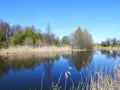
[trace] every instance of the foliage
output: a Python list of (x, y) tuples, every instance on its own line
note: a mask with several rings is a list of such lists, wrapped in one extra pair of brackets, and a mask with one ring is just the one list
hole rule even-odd
[(23, 31), (21, 30), (17, 30), (14, 34), (12, 38), (13, 40), (13, 44), (16, 45), (22, 45), (23, 43), (23, 39), (24, 41), (23, 36)]
[(36, 32), (36, 39), (40, 39), (41, 41), (42, 37), (42, 34), (38, 32), (37, 34)]
[[(54, 33), (52, 33), (51, 26), (48, 24), (46, 28), (46, 32), (44, 33), (37, 32), (37, 29), (34, 28), (34, 26), (30, 27), (28, 26), (24, 28), (23, 29), (20, 25), (16, 25), (10, 26), (9, 23), (5, 22), (4, 23), (1, 19), (0, 21), (0, 29), (3, 34), (0, 37), (2, 39), (4, 35), (5, 37), (3, 38), (7, 39), (5, 41), (3, 40), (0, 42), (2, 47), (6, 46), (15, 45), (20, 45), (37, 46), (50, 46), (54, 45), (59, 46), (62, 44), (63, 45), (70, 45), (70, 44), (74, 47), (72, 48), (83, 49), (91, 49), (92, 47), (92, 39), (90, 34), (87, 31), (81, 30), (79, 27), (72, 36), (72, 37), (69, 38), (68, 36), (64, 36), (61, 40), (61, 41), (57, 38), (56, 37)], [(113, 45), (116, 44), (116, 40), (113, 40)]]
[(56, 46), (60, 46), (60, 42), (58, 38), (56, 39), (55, 40), (55, 44)]
[(24, 44), (29, 45), (34, 45), (35, 44), (35, 40), (37, 36), (37, 35), (31, 27), (26, 27), (23, 33)]
[(5, 46), (6, 38), (5, 34), (0, 30), (0, 48), (4, 46)]
[(102, 41), (101, 44), (101, 46), (107, 47), (110, 46), (108, 47), (113, 46), (115, 47), (116, 46), (120, 46), (120, 40), (118, 40), (115, 38), (111, 39), (107, 39), (106, 41)]
[(92, 42), (93, 43), (91, 35), (86, 31), (88, 30), (82, 30), (79, 26), (79, 29), (78, 27), (74, 34), (72, 38), (73, 42), (72, 43), (72, 47), (78, 49), (92, 49), (92, 44), (93, 46)]
[(5, 34), (1, 31), (0, 32), (0, 40), (1, 42), (5, 42), (6, 40)]
[(27, 27), (23, 30), (25, 31), (23, 31), (19, 29), (14, 33), (13, 37), (13, 41), (14, 45), (35, 45), (35, 44), (37, 40), (42, 38), (42, 35), (40, 33), (36, 33), (34, 29), (31, 27)]
[(69, 45), (70, 43), (69, 37), (68, 36), (64, 36), (61, 40), (61, 43), (64, 45)]
[(33, 45), (34, 44), (32, 39), (28, 37), (26, 38), (25, 39), (23, 44), (26, 45)]

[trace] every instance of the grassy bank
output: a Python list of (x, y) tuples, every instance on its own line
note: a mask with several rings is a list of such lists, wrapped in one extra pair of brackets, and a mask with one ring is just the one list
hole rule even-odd
[[(0, 55), (31, 55), (32, 54), (39, 55), (43, 54), (41, 55), (45, 55), (45, 53), (51, 53), (52, 54), (58, 52), (56, 53), (60, 52), (59, 53), (63, 52), (78, 51), (88, 51), (84, 49), (83, 50), (77, 49), (73, 49), (69, 46), (58, 47), (54, 46), (50, 46), (40, 47), (36, 47), (22, 46), (17, 46), (15, 47), (10, 47), (6, 49), (0, 49)], [(107, 50), (120, 51), (120, 46), (111, 47), (113, 46), (108, 47), (98, 46), (94, 46), (93, 49), (96, 50)]]
[(61, 52), (70, 51), (72, 50), (71, 47), (67, 46), (63, 47), (57, 47), (53, 46), (47, 47), (33, 47), (23, 46), (19, 46), (17, 47), (10, 47), (6, 49), (1, 49), (0, 51), (0, 55), (9, 55), (7, 54), (11, 55), (15, 54), (16, 55), (23, 55), (34, 54), (47, 53)]
[(22, 46), (18, 46), (16, 47), (10, 47), (6, 49), (1, 49), (0, 51), (0, 55), (32, 55), (30, 54), (39, 55), (43, 54), (42, 55), (44, 54), (45, 56), (45, 53), (51, 53), (52, 54), (58, 52), (56, 53), (61, 53), (62, 51), (62, 53), (74, 51), (89, 51), (85, 49), (79, 50), (81, 49), (73, 49), (69, 46), (58, 47), (54, 46), (50, 46), (40, 47), (36, 47)]
[(105, 46), (107, 47), (101, 46), (94, 46), (93, 49), (96, 50), (111, 50), (116, 51), (120, 51), (120, 46)]

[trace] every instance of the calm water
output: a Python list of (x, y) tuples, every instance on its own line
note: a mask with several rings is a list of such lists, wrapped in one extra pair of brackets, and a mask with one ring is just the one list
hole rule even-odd
[(57, 83), (60, 76), (62, 74), (60, 84), (63, 88), (64, 87), (66, 78), (65, 76), (65, 72), (68, 71), (72, 74), (71, 75), (67, 80), (67, 90), (70, 88), (68, 87), (72, 84), (72, 80), (74, 83), (76, 87), (79, 81), (86, 82), (90, 81), (88, 75), (91, 74), (91, 76), (94, 72), (98, 72), (101, 71), (105, 74), (113, 74), (113, 69), (114, 65), (117, 61), (118, 64), (120, 61), (120, 52), (106, 51), (94, 51), (92, 52), (71, 52), (70, 54), (66, 55), (62, 55), (60, 54), (50, 58), (47, 57), (43, 58), (33, 56), (29, 58), (16, 58), (15, 56), (11, 58), (9, 57), (1, 57), (0, 55), (0, 90), (40, 90), (41, 86), (42, 76), (44, 77), (43, 80), (43, 90), (49, 90), (51, 86), (52, 83), (51, 82)]

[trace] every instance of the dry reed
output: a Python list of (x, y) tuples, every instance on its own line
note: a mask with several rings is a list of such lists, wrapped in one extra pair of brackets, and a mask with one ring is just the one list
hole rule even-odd
[[(88, 78), (90, 79), (90, 83), (89, 80), (87, 82), (79, 81), (77, 86), (75, 86), (73, 80), (71, 80), (72, 84), (73, 85), (69, 86), (69, 90), (120, 90), (120, 64), (116, 65), (115, 63), (113, 71), (114, 72), (113, 75), (109, 74), (105, 74), (104, 76), (104, 74), (101, 69), (101, 71), (94, 72), (93, 74), (88, 71), (88, 75), (86, 76), (89, 76), (85, 78)], [(53, 88), (53, 85), (51, 90), (60, 90), (60, 88), (56, 87)], [(65, 86), (63, 90), (66, 90), (66, 85), (67, 87), (66, 79), (65, 82)], [(59, 84), (57, 85), (56, 86), (60, 85), (58, 86), (62, 86), (60, 84)], [(82, 71), (80, 74), (82, 75)], [(60, 87), (62, 88), (64, 87)], [(66, 78), (66, 75), (65, 76)], [(68, 76), (67, 77), (68, 79)]]
[(22, 46), (19, 46), (15, 47), (10, 47), (6, 49), (2, 49), (0, 52), (0, 55), (9, 55), (7, 54), (12, 55), (13, 54), (18, 55), (22, 55), (35, 54), (48, 53), (62, 52), (71, 51), (71, 48), (69, 46), (63, 47), (57, 47), (53, 46), (45, 47), (34, 47)]

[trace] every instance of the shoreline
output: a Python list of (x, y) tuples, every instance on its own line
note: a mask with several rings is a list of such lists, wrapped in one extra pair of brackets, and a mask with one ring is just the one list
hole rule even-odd
[(120, 51), (120, 47), (106, 47), (97, 46), (93, 47), (93, 50), (109, 50), (116, 51)]
[(68, 51), (66, 52), (73, 50), (71, 48), (67, 46), (65, 47), (57, 47), (53, 46), (47, 47), (36, 47), (32, 48), (34, 47), (22, 46), (18, 46), (20, 47), (10, 47), (6, 49), (1, 49), (0, 51), (0, 55), (20, 55), (31, 54), (35, 54), (46, 53), (50, 53), (59, 52)]
[[(73, 49), (69, 46), (58, 47), (52, 46), (50, 46), (46, 47), (48, 46), (44, 47), (36, 47), (32, 48), (34, 47), (24, 46), (18, 46), (16, 47), (10, 47), (6, 49), (0, 49), (0, 56), (13, 55), (25, 55), (32, 54), (36, 55), (40, 54), (38, 55), (45, 53), (45, 54), (48, 53), (46, 54), (51, 53), (51, 54), (58, 53), (62, 53), (76, 51), (89, 51), (84, 49), (83, 50), (75, 49)], [(97, 46), (99, 47), (93, 47), (93, 50), (109, 50), (116, 51), (120, 51), (120, 48), (118, 47), (101, 47)]]
[(6, 49), (0, 49), (0, 56), (11, 55), (22, 55), (35, 54), (36, 55), (46, 53), (44, 54), (48, 53), (46, 54), (51, 53), (51, 54), (58, 53), (62, 53), (76, 51), (89, 51), (84, 49), (83, 50), (75, 49), (73, 49), (69, 46), (58, 47), (54, 46), (50, 46), (46, 47), (48, 46), (44, 47), (36, 47), (32, 48), (34, 47), (24, 46), (19, 46), (17, 47), (10, 47)]

